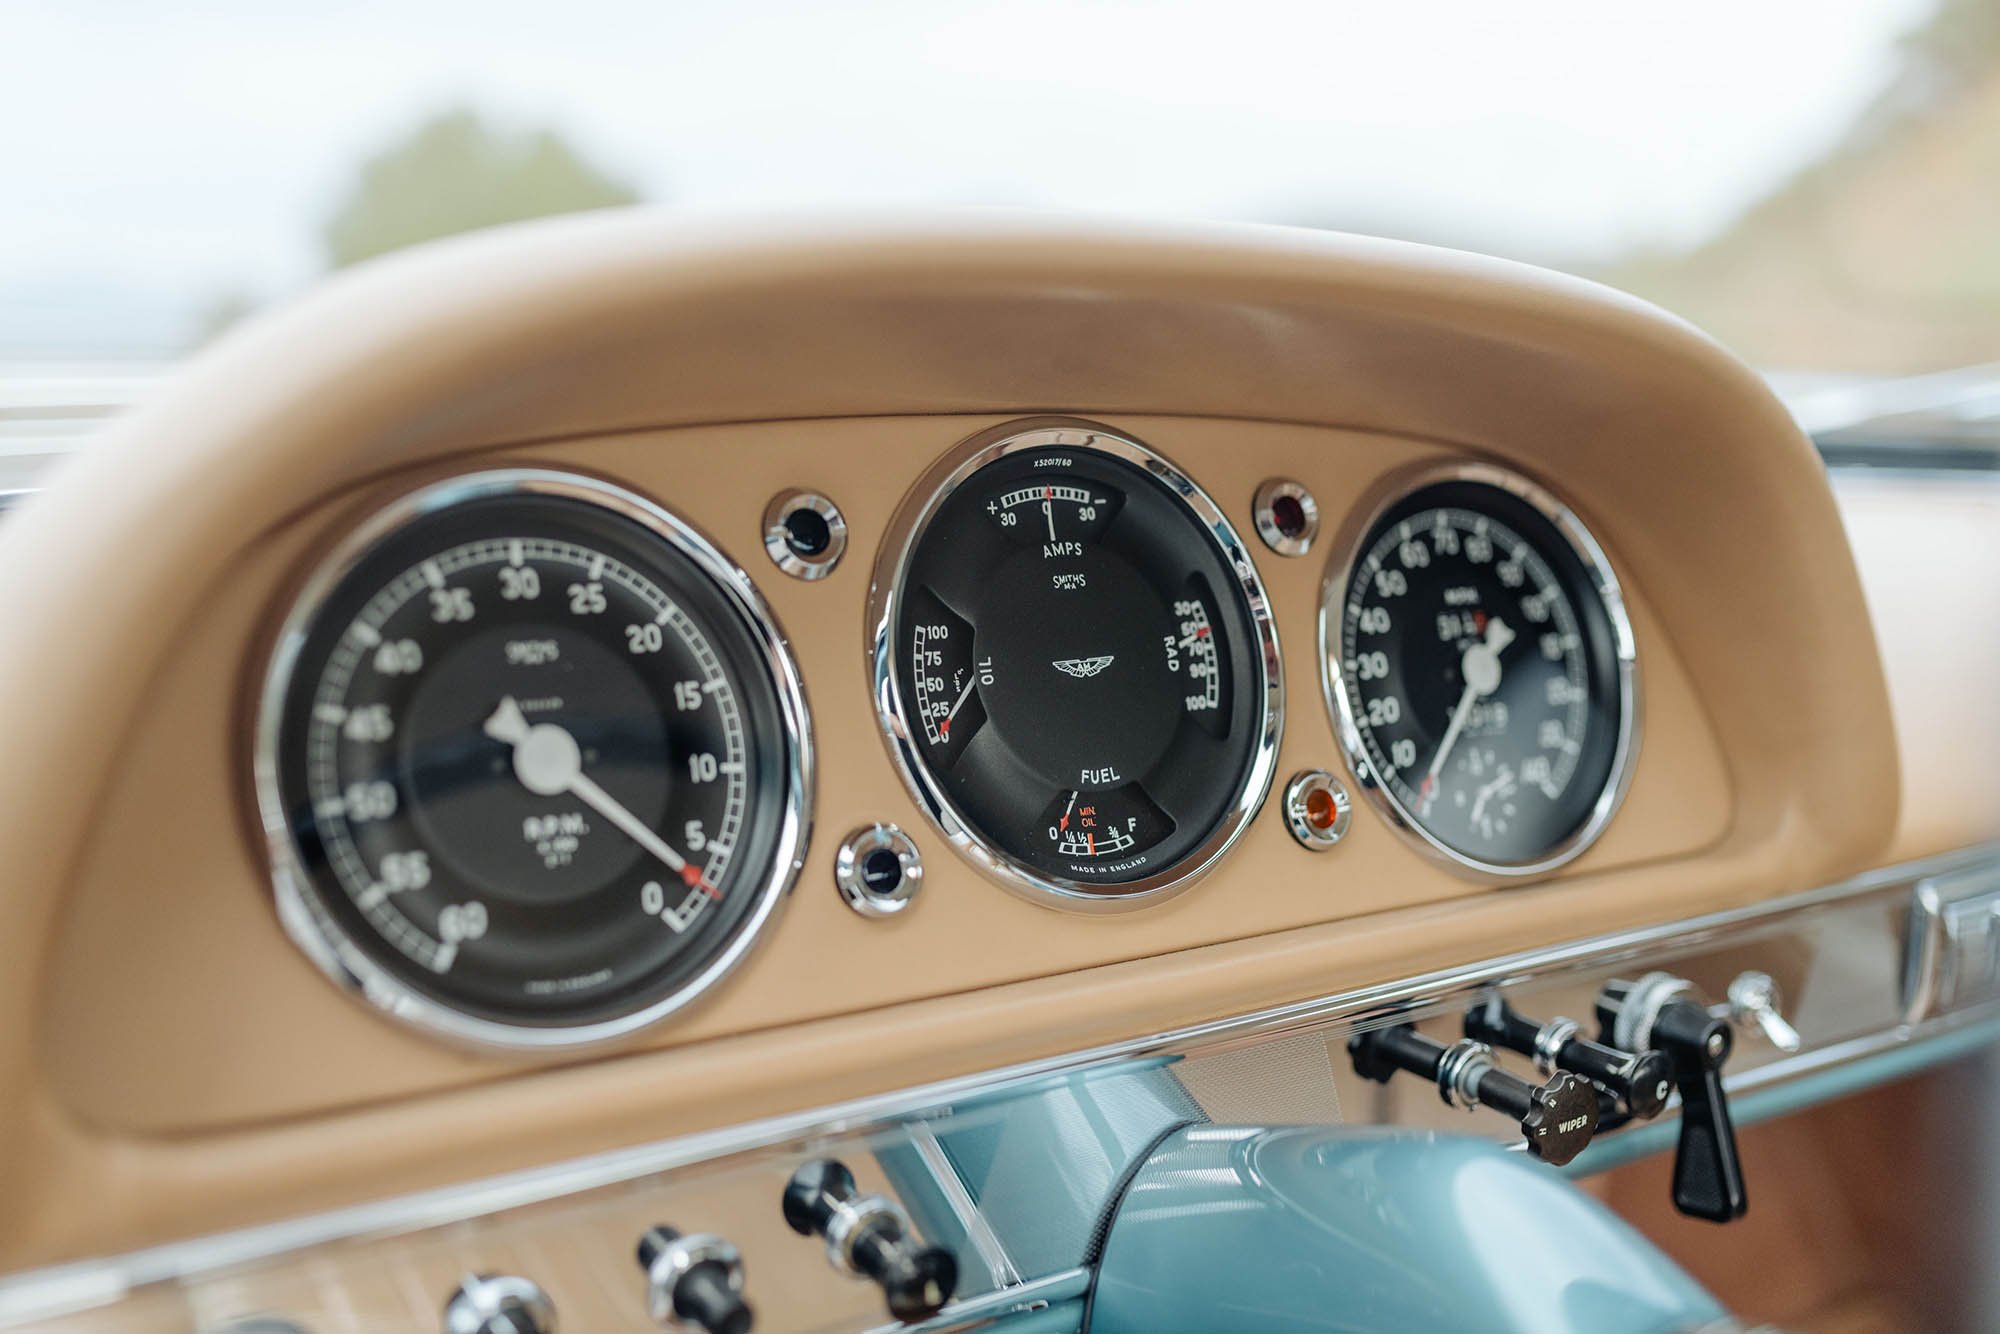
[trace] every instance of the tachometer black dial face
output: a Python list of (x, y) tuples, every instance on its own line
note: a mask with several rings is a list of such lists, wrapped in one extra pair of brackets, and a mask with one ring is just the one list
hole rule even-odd
[(1323, 612), (1329, 688), (1358, 775), (1400, 823), (1463, 866), (1506, 874), (1544, 870), (1581, 851), (1610, 817), (1631, 758), (1631, 637), (1615, 581), (1594, 543), (1566, 510), (1522, 478), (1468, 464), (1415, 487), (1376, 516), (1343, 562)]
[(281, 870), (300, 897), (315, 954), (338, 953), (340, 968), (397, 1012), (469, 1038), (535, 1044), (609, 1035), (671, 1010), (733, 962), (788, 880), (802, 834), (803, 712), (795, 677), (746, 580), (703, 540), (642, 500), (588, 479), (513, 472), (458, 480), (402, 504), (296, 613), (296, 648), (274, 674), (259, 778)]
[(961, 846), (1004, 883), (1074, 904), (1153, 895), (1220, 852), (1267, 787), (1276, 728), (1275, 641), (1254, 572), (1220, 513), (1178, 474), (1139, 445), (1098, 432), (1049, 429), (973, 448), (938, 488), (911, 533), (879, 651), (893, 680), (891, 729), (915, 787)]

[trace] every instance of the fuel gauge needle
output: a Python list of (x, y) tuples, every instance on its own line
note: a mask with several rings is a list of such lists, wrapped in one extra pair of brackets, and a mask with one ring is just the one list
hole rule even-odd
[(514, 697), (506, 696), (482, 727), (487, 735), (511, 747), (515, 775), (529, 791), (542, 796), (573, 794), (693, 887), (719, 901), (720, 891), (706, 881), (701, 870), (691, 864), (621, 803), (582, 771), (580, 746), (566, 728), (551, 723), (529, 724)]

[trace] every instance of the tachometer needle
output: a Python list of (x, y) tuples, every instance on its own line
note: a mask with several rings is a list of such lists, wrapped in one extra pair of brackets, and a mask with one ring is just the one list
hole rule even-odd
[(684, 882), (717, 900), (722, 896), (717, 888), (634, 814), (582, 771), (580, 746), (565, 728), (552, 723), (529, 724), (514, 697), (506, 696), (482, 727), (487, 735), (511, 747), (514, 774), (528, 790), (540, 796), (574, 795), (681, 877)]
[(1426, 813), (1436, 791), (1438, 775), (1460, 736), (1474, 703), (1497, 690), (1501, 680), (1500, 654), (1516, 637), (1504, 619), (1496, 617), (1486, 623), (1484, 639), (1466, 649), (1461, 660), (1461, 673), (1465, 682), (1462, 694), (1450, 718), (1447, 730), (1426, 773), (1421, 789)]

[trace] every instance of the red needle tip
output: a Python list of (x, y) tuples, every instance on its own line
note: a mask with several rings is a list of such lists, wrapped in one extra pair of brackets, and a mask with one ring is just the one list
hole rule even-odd
[(691, 864), (682, 867), (680, 874), (684, 881), (692, 888), (697, 888), (712, 899), (719, 900), (721, 896), (719, 890), (704, 879), (703, 871)]

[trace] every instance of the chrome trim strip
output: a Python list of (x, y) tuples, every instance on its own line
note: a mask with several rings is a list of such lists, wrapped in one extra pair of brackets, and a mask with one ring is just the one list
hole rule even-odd
[[(595, 476), (538, 468), (510, 468), (455, 475), (407, 492), (371, 514), (321, 557), (288, 610), (266, 667), (256, 720), (251, 769), (279, 919), (296, 946), (344, 991), (410, 1027), (468, 1046), (534, 1052), (572, 1049), (620, 1040), (686, 1007), (734, 970), (758, 941), (803, 869), (813, 808), (813, 744), (803, 681), (784, 634), (747, 573), (696, 528), (643, 496)], [(718, 954), (694, 977), (664, 995), (641, 996), (636, 1007), (590, 1024), (537, 1026), (476, 1017), (423, 994), (371, 957), (320, 903), (321, 890), (307, 871), (281, 794), (278, 749), (288, 693), (299, 656), (325, 604), (351, 572), (384, 542), (412, 523), (471, 501), (511, 496), (550, 496), (591, 505), (647, 530), (709, 580), (735, 614), (767, 669), (787, 735), (782, 785), (785, 808), (770, 866), (754, 884), (755, 904)]]
[[(1988, 843), (1753, 905), (1586, 938), (966, 1076), (420, 1193), (0, 1278), (0, 1323), (103, 1305), (147, 1284), (175, 1281), (338, 1241), (416, 1231), (509, 1210), (685, 1167), (835, 1135), (874, 1133), (943, 1107), (1098, 1066), (1144, 1058), (1218, 1052), (1261, 1039), (1312, 1031), (1342, 1021), (1373, 1023), (1406, 1017), (1413, 1008), (1458, 1006), (1487, 987), (1623, 962), (1656, 948), (1698, 946), (1744, 928), (1834, 904), (1909, 891), (1918, 879), (2000, 860), (2000, 843)], [(1748, 1088), (1783, 1078), (1782, 1068), (1809, 1072), (1825, 1062), (1916, 1039), (1917, 1032), (1905, 1028), (1825, 1049), (1790, 1057), (1744, 1072)]]
[[(1618, 578), (1600, 545), (1572, 510), (1541, 485), (1510, 469), (1483, 462), (1459, 460), (1424, 464), (1390, 474), (1350, 516), (1334, 546), (1323, 582), (1318, 621), (1318, 653), (1323, 692), (1347, 766), (1366, 798), (1407, 843), (1430, 860), (1482, 881), (1512, 882), (1543, 875), (1581, 856), (1601, 835), (1621, 805), (1636, 770), (1642, 702), (1636, 642)], [(1475, 482), (1500, 490), (1531, 506), (1549, 521), (1575, 554), (1611, 623), (1621, 712), (1609, 775), (1583, 823), (1531, 862), (1502, 864), (1483, 861), (1452, 847), (1412, 815), (1387, 785), (1378, 780), (1342, 677), (1339, 638), (1348, 587), (1367, 538), (1387, 511), (1423, 487), (1450, 482)]]
[[(1176, 466), (1146, 445), (1097, 423), (1072, 418), (1033, 418), (1011, 422), (977, 433), (948, 452), (921, 476), (898, 508), (880, 546), (868, 596), (865, 629), (871, 648), (870, 670), (875, 710), (892, 762), (912, 796), (955, 850), (991, 881), (1037, 904), (1086, 912), (1120, 912), (1150, 906), (1185, 891), (1214, 868), (1247, 829), (1272, 786), (1284, 719), (1283, 663), (1269, 600), (1251, 556), (1220, 506)], [(1037, 872), (1000, 850), (960, 812), (923, 757), (902, 696), (894, 634), (909, 565), (919, 539), (946, 498), (981, 469), (1017, 452), (1054, 447), (1105, 454), (1145, 471), (1177, 498), (1216, 544), (1247, 605), (1261, 649), (1262, 718), (1251, 767), (1233, 805), (1206, 839), (1173, 865), (1133, 882), (1100, 885)]]
[(907, 1140), (929, 1172), (969, 1244), (979, 1257), (996, 1287), (1019, 1286), (1022, 1282), (1022, 1275), (988, 1220), (978, 1207), (936, 1135), (927, 1123), (918, 1120), (908, 1126)]

